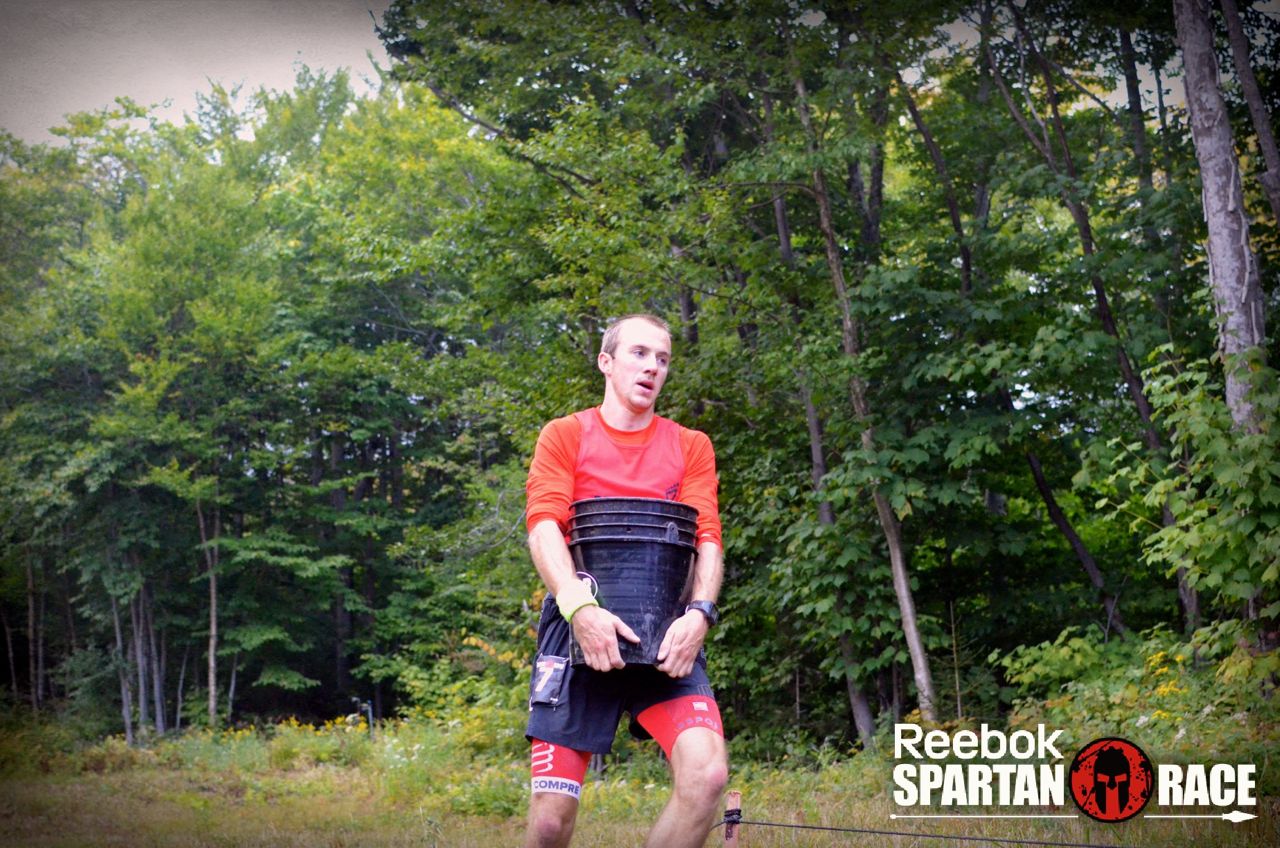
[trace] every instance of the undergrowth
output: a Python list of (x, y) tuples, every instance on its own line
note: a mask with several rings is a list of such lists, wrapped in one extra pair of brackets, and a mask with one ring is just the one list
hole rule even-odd
[[(57, 799), (74, 787), (72, 806), (88, 803), (84, 794), (124, 786), (139, 799), (168, 804), (221, 828), (220, 811), (248, 806), (266, 817), (259, 802), (275, 805), (299, 827), (323, 829), (324, 818), (309, 819), (305, 810), (317, 803), (334, 815), (355, 802), (386, 811), (398, 825), (378, 825), (377, 844), (396, 844), (403, 827), (420, 834), (440, 833), (439, 844), (485, 844), (479, 834), (488, 826), (518, 834), (528, 792), (528, 749), (523, 734), (525, 710), (516, 688), (487, 690), (483, 698), (459, 691), (445, 701), (372, 727), (355, 714), (314, 725), (290, 717), (267, 724), (143, 737), (132, 746), (118, 736), (86, 741), (52, 719), (34, 720), (14, 710), (0, 716), (0, 787), (45, 787), (14, 820), (33, 814), (57, 823), (66, 817)], [(1240, 634), (1207, 627), (1188, 641), (1160, 628), (1119, 641), (1092, 630), (1069, 629), (1054, 640), (990, 658), (1018, 693), (1003, 721), (1010, 730), (1042, 724), (1063, 731), (1058, 745), (1066, 757), (1093, 738), (1115, 735), (1135, 741), (1157, 762), (1252, 762), (1258, 764), (1259, 826), (1274, 831), (1276, 798), (1280, 785), (1271, 757), (1280, 747), (1280, 724), (1268, 657), (1250, 651)], [(742, 792), (758, 815), (791, 822), (885, 824), (891, 806), (892, 726), (885, 725), (874, 748), (863, 751), (770, 728), (741, 732), (730, 741), (732, 787)], [(618, 828), (641, 829), (659, 813), (669, 794), (668, 769), (653, 743), (629, 739), (623, 730), (603, 770), (590, 774), (583, 792), (583, 819), (610, 823), (583, 844), (610, 844)], [(978, 719), (954, 719), (937, 726), (948, 731), (976, 727)], [(295, 825), (276, 822), (264, 843)], [(248, 845), (260, 837), (247, 829), (235, 838)], [(1267, 844), (1242, 836), (1231, 845)], [(458, 822), (472, 822), (472, 830), (449, 831)]]

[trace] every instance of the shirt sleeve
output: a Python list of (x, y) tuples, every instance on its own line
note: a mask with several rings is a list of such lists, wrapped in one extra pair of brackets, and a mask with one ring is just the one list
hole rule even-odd
[(718, 481), (714, 451), (710, 440), (704, 432), (682, 428), (681, 435), (681, 445), (685, 460), (686, 469), (679, 496), (680, 501), (696, 508), (698, 512), (696, 542), (712, 541), (723, 548), (721, 523), (718, 510)]
[(553, 420), (543, 427), (536, 443), (526, 484), (526, 527), (531, 530), (537, 523), (548, 519), (556, 521), (562, 532), (568, 532), (569, 506), (572, 500), (576, 464), (581, 438), (581, 426), (576, 417), (571, 415)]

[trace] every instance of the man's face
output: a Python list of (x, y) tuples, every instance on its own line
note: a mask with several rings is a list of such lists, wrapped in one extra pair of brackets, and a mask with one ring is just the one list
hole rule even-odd
[(615, 396), (632, 412), (642, 412), (652, 408), (667, 376), (671, 353), (671, 341), (667, 332), (643, 319), (630, 319), (620, 324), (617, 348), (613, 355), (601, 353), (598, 358), (598, 364)]

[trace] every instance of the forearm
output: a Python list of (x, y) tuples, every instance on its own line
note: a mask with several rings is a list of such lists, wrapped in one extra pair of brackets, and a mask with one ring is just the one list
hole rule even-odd
[(551, 520), (545, 520), (536, 524), (529, 532), (528, 541), (532, 560), (540, 577), (550, 593), (555, 596), (572, 581), (578, 581), (570, 552), (557, 523)]
[(698, 546), (692, 581), (690, 600), (700, 600), (717, 601), (723, 577), (723, 551), (718, 543), (710, 541), (703, 541)]

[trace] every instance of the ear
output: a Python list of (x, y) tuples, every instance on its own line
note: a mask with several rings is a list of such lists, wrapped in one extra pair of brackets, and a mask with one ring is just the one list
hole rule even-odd
[(606, 376), (611, 375), (613, 357), (604, 352), (599, 352), (597, 359), (597, 368)]

